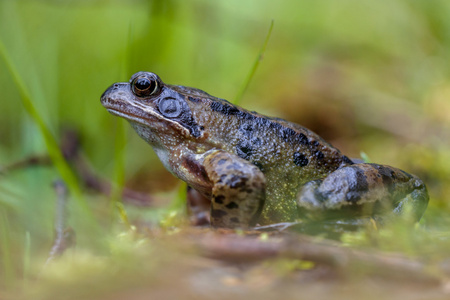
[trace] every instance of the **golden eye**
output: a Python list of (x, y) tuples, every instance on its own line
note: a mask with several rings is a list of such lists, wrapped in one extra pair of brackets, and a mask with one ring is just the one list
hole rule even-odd
[(147, 97), (156, 94), (159, 90), (159, 84), (157, 78), (154, 78), (147, 75), (142, 75), (137, 77), (132, 81), (131, 86), (133, 92), (136, 96), (141, 97)]

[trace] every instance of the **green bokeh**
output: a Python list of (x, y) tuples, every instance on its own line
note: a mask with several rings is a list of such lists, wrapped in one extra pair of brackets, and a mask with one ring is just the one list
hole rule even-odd
[[(234, 100), (251, 68), (273, 19), (274, 28), (264, 56), (241, 102), (244, 107), (297, 122), (315, 130), (352, 157), (357, 157), (362, 150), (375, 162), (394, 165), (422, 177), (429, 188), (431, 197), (430, 208), (424, 217), (423, 224), (436, 230), (447, 231), (449, 222), (445, 216), (450, 212), (448, 179), (450, 175), (450, 12), (450, 1), (390, 0), (295, 1), (244, 0), (216, 1), (199, 0), (135, 1), (32, 1), (0, 0), (0, 37), (25, 84), (38, 111), (58, 141), (64, 129), (71, 128), (80, 133), (82, 152), (94, 171), (108, 180), (120, 182), (120, 170), (124, 170), (124, 182), (134, 181), (140, 172), (163, 172), (161, 164), (152, 150), (127, 127), (123, 154), (113, 150), (120, 130), (117, 119), (106, 112), (100, 104), (100, 96), (107, 87), (116, 81), (127, 81), (133, 73), (143, 70), (155, 72), (166, 82), (196, 87), (222, 98)], [(52, 227), (55, 196), (50, 183), (60, 175), (52, 167), (32, 167), (5, 174), (0, 177), (0, 220), (0, 224), (9, 224), (10, 259), (20, 265), (26, 233), (30, 232), (32, 252), (44, 255), (52, 243)], [(0, 167), (47, 151), (41, 133), (22, 105), (19, 91), (6, 67), (4, 60), (0, 58)], [(97, 237), (86, 237), (89, 227), (83, 228), (83, 213), (74, 204), (71, 208), (71, 223), (77, 226), (81, 245), (92, 245)], [(104, 196), (86, 195), (87, 200), (95, 206), (94, 213), (102, 222), (109, 207)], [(123, 168), (116, 167), (117, 155), (123, 155)], [(20, 273), (19, 266), (10, 272)]]

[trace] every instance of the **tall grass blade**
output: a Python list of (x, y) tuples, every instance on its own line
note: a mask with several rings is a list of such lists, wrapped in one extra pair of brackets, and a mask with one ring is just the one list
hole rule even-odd
[(31, 240), (30, 233), (28, 230), (25, 234), (24, 252), (23, 263), (23, 286), (25, 290), (27, 289), (30, 272), (31, 251)]
[(63, 155), (56, 140), (42, 118), (34, 105), (30, 94), (26, 86), (18, 72), (1, 39), (0, 41), (0, 57), (2, 57), (20, 94), (23, 106), (32, 119), (38, 127), (44, 139), (47, 151), (54, 165), (62, 178), (67, 185), (85, 214), (89, 219), (94, 220), (92, 213), (87, 204), (82, 194), (77, 178), (68, 164)]
[(0, 260), (1, 258), (0, 265), (1, 266), (0, 273), (0, 286), (5, 287), (11, 287), (14, 280), (16, 276), (14, 269), (14, 265), (12, 259), (11, 239), (10, 228), (7, 216), (5, 211), (1, 210), (0, 213)]
[(122, 203), (122, 193), (125, 181), (124, 154), (124, 149), (126, 141), (126, 134), (124, 120), (121, 119), (116, 121), (116, 130), (114, 150), (114, 182), (113, 189), (111, 195), (111, 201), (113, 205), (114, 209), (117, 209), (120, 218), (125, 225), (130, 228), (131, 226), (128, 219), (126, 212)]
[(271, 20), (271, 23), (267, 34), (264, 42), (256, 58), (250, 71), (242, 85), (240, 89), (233, 102), (235, 104), (239, 104), (252, 79), (258, 67), (264, 56), (265, 50), (271, 35), (272, 30), (274, 25), (274, 20)]

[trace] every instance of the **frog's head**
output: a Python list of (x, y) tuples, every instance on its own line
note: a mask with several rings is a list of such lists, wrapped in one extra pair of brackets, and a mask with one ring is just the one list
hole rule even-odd
[(186, 97), (178, 92), (173, 86), (165, 85), (162, 81), (156, 74), (148, 72), (138, 72), (132, 76), (129, 82), (115, 83), (106, 90), (101, 97), (101, 103), (110, 113), (127, 119), (140, 136), (152, 145), (160, 144), (164, 140), (174, 140), (178, 138), (189, 139), (195, 139), (203, 137), (202, 127), (197, 124), (194, 119), (190, 107), (186, 101)]

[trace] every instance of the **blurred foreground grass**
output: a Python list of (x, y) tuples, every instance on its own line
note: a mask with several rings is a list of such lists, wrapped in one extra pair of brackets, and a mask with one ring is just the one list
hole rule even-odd
[[(413, 229), (395, 228), (378, 233), (366, 232), (345, 237), (350, 245), (369, 245), (380, 249), (400, 251), (409, 255), (426, 255), (431, 261), (445, 258), (449, 250), (450, 172), (450, 1), (366, 0), (320, 1), (192, 1), (24, 1), (0, 0), (0, 38), (26, 87), (38, 113), (58, 141), (66, 128), (76, 130), (81, 136), (82, 153), (96, 173), (116, 183), (117, 192), (124, 181), (128, 187), (159, 196), (167, 201), (160, 208), (148, 209), (125, 207), (132, 221), (141, 224), (156, 224), (168, 214), (167, 205), (176, 195), (177, 183), (166, 173), (150, 148), (118, 120), (107, 113), (99, 103), (100, 94), (115, 81), (127, 81), (135, 71), (145, 70), (157, 73), (166, 82), (200, 88), (216, 96), (231, 100), (237, 95), (251, 68), (273, 18), (275, 25), (263, 59), (240, 103), (244, 107), (297, 122), (317, 132), (348, 155), (356, 158), (362, 150), (375, 162), (393, 165), (424, 178), (432, 200), (420, 225)], [(0, 288), (5, 291), (22, 290), (39, 274), (52, 243), (55, 195), (50, 183), (62, 175), (53, 167), (30, 167), (0, 175)], [(133, 250), (136, 243), (153, 243), (134, 239), (130, 241), (121, 238), (126, 227), (120, 224), (107, 196), (83, 193), (82, 198), (88, 203), (101, 229), (94, 231), (86, 211), (77, 202), (71, 201), (69, 222), (77, 234), (77, 252), (71, 254), (75, 262), (86, 259), (86, 264), (68, 264), (79, 271), (63, 270), (64, 261), (53, 266), (54, 278), (65, 278), (64, 282), (34, 287), (45, 298), (58, 288), (96, 285), (106, 289), (123, 278), (112, 271), (126, 268), (130, 278), (122, 287), (129, 288), (141, 278), (155, 277), (165, 267), (152, 260), (152, 249), (147, 255)], [(30, 156), (47, 152), (42, 131), (26, 112), (20, 100), (21, 94), (2, 57), (0, 61), (0, 166), (5, 166)], [(164, 223), (171, 225), (181, 217), (170, 212)], [(90, 275), (99, 277), (102, 272), (108, 274), (103, 282), (89, 281)], [(128, 247), (124, 256), (114, 256), (115, 248)], [(188, 274), (192, 267), (189, 260), (182, 273)], [(165, 254), (165, 261), (171, 261), (178, 254)], [(165, 271), (167, 275), (176, 270), (176, 263)]]

